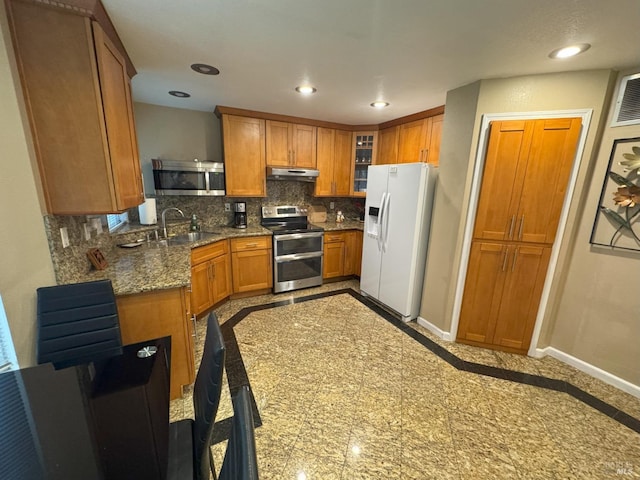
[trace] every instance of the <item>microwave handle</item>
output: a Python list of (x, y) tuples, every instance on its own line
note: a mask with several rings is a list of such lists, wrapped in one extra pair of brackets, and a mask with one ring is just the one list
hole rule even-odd
[(210, 191), (210, 176), (209, 178), (210, 172), (206, 171), (208, 172), (204, 172), (205, 176), (205, 187), (207, 192)]

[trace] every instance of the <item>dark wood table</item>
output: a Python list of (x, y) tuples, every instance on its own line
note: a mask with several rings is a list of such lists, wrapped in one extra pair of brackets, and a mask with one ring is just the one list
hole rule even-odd
[[(124, 347), (123, 354), (94, 363), (58, 370), (47, 364), (0, 374), (0, 478), (25, 480), (116, 479), (161, 479), (166, 478), (168, 446), (170, 337)], [(153, 355), (140, 358), (137, 353), (144, 347), (153, 347), (158, 350)]]

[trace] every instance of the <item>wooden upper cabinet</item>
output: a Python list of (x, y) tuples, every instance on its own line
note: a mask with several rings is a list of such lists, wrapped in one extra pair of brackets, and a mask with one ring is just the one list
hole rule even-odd
[(99, 24), (69, 11), (14, 0), (7, 2), (7, 9), (22, 86), (31, 127), (47, 211), (54, 214), (91, 214), (120, 212), (140, 204), (144, 199), (138, 155), (129, 80), (123, 55), (105, 34)]
[(350, 192), (351, 157), (352, 147), (352, 132), (319, 127), (317, 130), (317, 167), (320, 173), (316, 181), (314, 195), (317, 196), (348, 196)]
[(575, 156), (581, 128), (581, 120), (576, 118), (538, 120), (534, 123), (532, 140), (522, 183), (518, 206), (515, 214), (517, 221), (517, 239), (524, 242), (553, 243), (556, 233), (567, 187)]
[(576, 118), (492, 122), (473, 237), (491, 240), (508, 240), (541, 243), (553, 243), (574, 158), (582, 121)]
[(92, 22), (93, 29), (104, 114), (117, 202), (118, 210), (124, 210), (132, 206), (139, 205), (144, 199), (141, 176), (129, 78), (126, 71), (125, 59), (113, 43), (105, 34), (97, 22)]
[(308, 168), (316, 168), (317, 163), (316, 156), (316, 133), (317, 127), (306, 125), (268, 120), (266, 122), (266, 160), (268, 165), (273, 166), (294, 166)]
[(223, 145), (225, 165), (225, 187), (227, 196), (256, 197), (266, 197), (265, 129), (265, 120), (233, 115), (222, 114)]
[(440, 147), (444, 114), (440, 114), (432, 117), (430, 117), (431, 123), (429, 141), (429, 146), (424, 161), (434, 165), (439, 165)]
[(400, 126), (391, 127), (379, 130), (378, 135), (378, 147), (377, 164), (393, 164), (397, 163), (398, 157), (398, 149)]
[(418, 120), (400, 125), (399, 131), (399, 135), (397, 163), (409, 163), (425, 161), (426, 156), (428, 152), (430, 137), (430, 118)]

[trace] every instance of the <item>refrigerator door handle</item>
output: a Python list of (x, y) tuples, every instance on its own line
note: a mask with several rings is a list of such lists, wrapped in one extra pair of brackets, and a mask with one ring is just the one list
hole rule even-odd
[(383, 219), (384, 225), (382, 231), (384, 234), (382, 241), (383, 241), (382, 246), (382, 251), (385, 253), (388, 245), (388, 233), (389, 217), (389, 213), (390, 193), (387, 193), (385, 205), (384, 209), (385, 213), (385, 218)]
[(384, 219), (385, 211), (385, 204), (387, 193), (386, 191), (382, 195), (380, 206), (379, 214), (376, 220), (376, 229), (378, 249), (379, 251), (382, 250), (382, 240), (383, 242), (382, 235), (382, 228)]

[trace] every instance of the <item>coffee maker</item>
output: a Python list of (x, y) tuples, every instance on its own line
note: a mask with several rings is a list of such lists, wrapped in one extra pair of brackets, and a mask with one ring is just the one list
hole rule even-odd
[(234, 202), (234, 228), (247, 228), (246, 202)]

